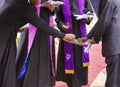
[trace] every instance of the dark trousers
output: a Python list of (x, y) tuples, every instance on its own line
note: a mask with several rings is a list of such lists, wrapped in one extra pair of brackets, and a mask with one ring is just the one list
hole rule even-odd
[(116, 55), (115, 55), (107, 57), (106, 58), (105, 63), (106, 61), (107, 67), (106, 66), (107, 73), (107, 77), (105, 85), (105, 87), (120, 87), (120, 54)]

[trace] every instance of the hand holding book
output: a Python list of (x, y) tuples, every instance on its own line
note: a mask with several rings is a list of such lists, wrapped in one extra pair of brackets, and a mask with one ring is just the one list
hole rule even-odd
[(45, 7), (49, 9), (51, 12), (55, 10), (54, 9), (60, 5), (65, 4), (63, 2), (59, 1), (47, 1), (45, 2), (39, 6), (44, 7)]
[(46, 5), (51, 5), (57, 7), (60, 5), (63, 5), (64, 3), (60, 1), (48, 1), (44, 2), (42, 5), (41, 3), (41, 7), (46, 7)]
[(76, 20), (86, 19), (90, 18), (91, 20), (94, 16), (93, 13), (90, 11), (86, 12), (85, 12), (81, 15), (77, 14), (79, 15), (75, 14), (77, 15), (73, 15), (76, 17)]

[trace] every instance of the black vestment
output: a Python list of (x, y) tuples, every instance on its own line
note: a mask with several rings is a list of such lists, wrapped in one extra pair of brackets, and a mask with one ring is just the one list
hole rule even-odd
[(0, 8), (0, 29), (1, 27), (0, 36), (0, 87), (17, 87), (16, 84), (16, 65), (15, 67), (16, 59), (16, 37), (18, 29), (22, 26), (29, 22), (30, 23), (37, 27), (39, 29), (44, 31), (49, 34), (53, 35), (54, 37), (58, 37), (63, 38), (64, 36), (64, 34), (60, 32), (57, 31), (51, 27), (48, 26), (42, 19), (37, 16), (37, 14), (35, 6), (27, 2), (29, 1), (25, 0), (6, 0), (4, 5)]

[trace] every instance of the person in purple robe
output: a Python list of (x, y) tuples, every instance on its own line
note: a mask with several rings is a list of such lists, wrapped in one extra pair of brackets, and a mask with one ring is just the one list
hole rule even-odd
[[(87, 84), (88, 82), (88, 73), (89, 57), (89, 53), (87, 52), (85, 52), (86, 46), (77, 46), (60, 40), (58, 51), (57, 69), (56, 74), (56, 80), (59, 81), (63, 81), (67, 83), (68, 87), (80, 87)], [(76, 38), (81, 37), (85, 37), (87, 33), (86, 31), (86, 27), (85, 22), (88, 22), (83, 19), (79, 20), (76, 19), (75, 15), (83, 15), (84, 10), (85, 6), (85, 4), (84, 0), (59, 0), (65, 3), (63, 4), (65, 5), (60, 6), (57, 11), (56, 18), (57, 25), (60, 30), (65, 33), (72, 33), (76, 35)]]

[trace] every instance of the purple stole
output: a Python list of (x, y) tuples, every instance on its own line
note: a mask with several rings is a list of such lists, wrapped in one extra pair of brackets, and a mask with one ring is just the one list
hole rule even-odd
[[(64, 55), (65, 61), (64, 59), (65, 63), (65, 73), (68, 74), (74, 74), (74, 56), (73, 49), (73, 45), (67, 42), (64, 42)], [(61, 0), (66, 4), (64, 5), (63, 6), (63, 12), (64, 18), (64, 22), (66, 23), (70, 22), (68, 23), (72, 24), (71, 14), (70, 9), (70, 1), (68, 0)], [(85, 48), (88, 46), (82, 46), (82, 57), (83, 67), (87, 67), (89, 64), (89, 55), (86, 51), (85, 53)], [(87, 33), (86, 31), (86, 27), (84, 22), (80, 21), (80, 31), (82, 32), (80, 32), (83, 38), (84, 37), (85, 37)], [(79, 12), (81, 14), (83, 14), (83, 11), (82, 11), (84, 8), (84, 0), (78, 0)], [(69, 29), (64, 33), (74, 33), (72, 31), (72, 27), (69, 28), (71, 29)]]
[[(28, 49), (26, 58), (22, 68), (18, 77), (20, 79), (24, 77), (28, 63), (29, 54), (34, 40), (36, 33), (37, 30), (36, 27), (34, 27), (31, 23), (30, 25), (28, 35)], [(52, 39), (54, 37), (50, 36), (50, 53), (51, 57), (50, 55), (51, 60), (52, 70), (52, 75), (55, 76), (55, 72), (52, 58), (52, 42), (53, 44)], [(38, 16), (40, 12), (40, 4), (36, 5)], [(53, 24), (52, 19), (53, 19), (51, 15), (50, 19), (50, 23), (51, 27)]]

